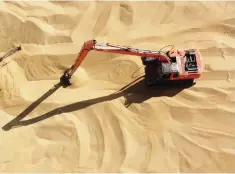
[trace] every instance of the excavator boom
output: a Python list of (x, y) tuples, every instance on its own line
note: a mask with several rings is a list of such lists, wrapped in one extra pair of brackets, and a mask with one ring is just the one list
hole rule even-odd
[(147, 50), (133, 48), (129, 46), (125, 46), (115, 45), (107, 43), (98, 42), (95, 40), (91, 40), (86, 42), (85, 42), (79, 53), (75, 62), (71, 67), (71, 68), (67, 70), (61, 78), (61, 83), (65, 84), (65, 86), (67, 86), (71, 84), (69, 81), (69, 80), (74, 73), (81, 64), (89, 52), (93, 50), (94, 51), (107, 52), (121, 54), (137, 56), (142, 56), (154, 58), (158, 59), (163, 62), (169, 62), (170, 60), (166, 55), (164, 52)]
[(17, 46), (19, 47), (16, 47), (13, 49), (9, 51), (4, 55), (0, 57), (0, 62), (1, 62), (8, 57), (17, 52), (21, 50), (21, 46)]

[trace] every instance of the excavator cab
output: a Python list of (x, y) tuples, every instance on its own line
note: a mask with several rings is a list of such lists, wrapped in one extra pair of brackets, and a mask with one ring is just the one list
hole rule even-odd
[(185, 70), (191, 72), (197, 72), (198, 70), (197, 66), (196, 55), (194, 51), (186, 51), (186, 55), (185, 53), (186, 59), (185, 66)]
[(170, 61), (168, 62), (163, 62), (158, 59), (149, 57), (146, 57), (142, 56), (141, 59), (144, 66), (145, 64), (145, 83), (147, 87), (154, 86), (152, 85), (177, 84), (182, 84), (191, 85), (195, 84), (195, 80), (193, 79), (200, 77), (200, 59), (201, 61), (200, 53), (196, 50), (172, 50), (174, 51), (169, 51), (165, 53), (169, 57)]

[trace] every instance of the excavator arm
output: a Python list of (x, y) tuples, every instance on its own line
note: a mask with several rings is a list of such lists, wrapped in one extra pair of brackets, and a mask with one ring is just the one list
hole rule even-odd
[(9, 51), (4, 55), (0, 57), (0, 62), (1, 62), (8, 57), (17, 52), (21, 50), (21, 46), (17, 46), (19, 47), (16, 47), (13, 49)]
[(98, 42), (95, 40), (91, 40), (86, 42), (85, 42), (82, 48), (79, 53), (75, 62), (71, 67), (70, 69), (66, 70), (64, 74), (61, 78), (61, 82), (64, 86), (68, 86), (71, 85), (70, 79), (77, 69), (81, 64), (89, 52), (90, 51), (97, 51), (114, 53), (121, 54), (138, 56), (142, 56), (154, 58), (158, 59), (163, 62), (170, 62), (170, 60), (166, 53), (158, 51), (145, 50), (133, 48), (129, 46), (123, 46), (115, 45), (107, 43)]

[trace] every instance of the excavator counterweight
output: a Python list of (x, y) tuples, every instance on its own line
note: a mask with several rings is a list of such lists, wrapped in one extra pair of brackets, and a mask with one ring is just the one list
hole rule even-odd
[(141, 57), (142, 62), (145, 67), (145, 78), (146, 86), (150, 87), (149, 86), (165, 82), (174, 81), (178, 81), (182, 82), (193, 83), (195, 78), (196, 79), (201, 76), (202, 66), (202, 57), (198, 49), (172, 49), (166, 52), (160, 51), (156, 51), (139, 49), (133, 48), (129, 46), (125, 46), (115, 45), (108, 43), (97, 42), (96, 40), (92, 40), (85, 42), (82, 48), (79, 53), (75, 62), (70, 69), (66, 70), (63, 75), (60, 79), (61, 83), (64, 87), (70, 86), (71, 84), (70, 80), (72, 76), (77, 69), (81, 64), (89, 52), (90, 51), (97, 51), (128, 55), (137, 56)]

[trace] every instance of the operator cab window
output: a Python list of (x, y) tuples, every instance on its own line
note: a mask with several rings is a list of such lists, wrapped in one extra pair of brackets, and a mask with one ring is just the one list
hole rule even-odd
[(186, 62), (185, 67), (186, 71), (197, 71), (197, 65), (195, 52), (190, 52), (186, 53)]

